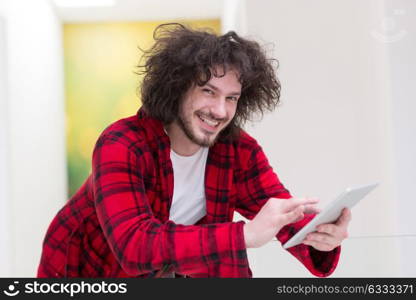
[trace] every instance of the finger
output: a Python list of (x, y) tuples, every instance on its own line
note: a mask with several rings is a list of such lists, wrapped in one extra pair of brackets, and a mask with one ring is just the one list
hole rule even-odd
[(316, 233), (311, 233), (306, 236), (305, 241), (309, 241), (325, 243), (331, 245), (336, 245), (340, 244), (341, 241), (334, 236), (324, 233), (320, 233), (314, 232)]
[(295, 209), (283, 214), (282, 217), (283, 226), (287, 224), (296, 222), (304, 218), (304, 216), (303, 212), (304, 208), (303, 206), (300, 206)]
[(322, 210), (319, 208), (315, 205), (305, 205), (304, 213), (307, 214), (317, 214)]
[(284, 211), (287, 212), (292, 210), (301, 205), (305, 205), (316, 204), (320, 201), (319, 200), (318, 198), (307, 197), (309, 198), (291, 198), (284, 202)]
[(348, 227), (347, 226), (351, 219), (352, 218), (350, 209), (348, 208), (344, 208), (342, 211), (341, 215), (337, 220), (335, 223), (336, 225), (344, 227)]
[(328, 252), (334, 250), (332, 249), (336, 248), (331, 245), (325, 243), (312, 241), (303, 241), (303, 244), (311, 246), (317, 250), (322, 251)]
[(295, 223), (301, 220), (305, 217), (304, 214), (305, 213), (303, 213), (299, 215), (296, 219), (289, 223)]
[(335, 236), (340, 234), (341, 230), (341, 229), (338, 225), (332, 224), (321, 224), (316, 227), (317, 232), (322, 233), (324, 233)]
[[(298, 207), (300, 208), (298, 209), (302, 210), (303, 213), (296, 218), (296, 219), (289, 223), (294, 223), (299, 221), (303, 219), (305, 214), (316, 214), (320, 212), (321, 210), (314, 205), (302, 205)], [(303, 206), (303, 210), (302, 208)]]
[(338, 240), (341, 241), (347, 238), (348, 238), (348, 232), (346, 227), (338, 226), (340, 225), (328, 224), (322, 224), (316, 227), (318, 233), (323, 233), (328, 234), (334, 237)]

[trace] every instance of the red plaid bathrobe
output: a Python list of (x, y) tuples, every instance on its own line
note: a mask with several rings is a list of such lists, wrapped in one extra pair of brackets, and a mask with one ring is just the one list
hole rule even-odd
[[(253, 218), (268, 199), (272, 197), (287, 198), (291, 197), (271, 168), (261, 148), (254, 139), (244, 132), (238, 140), (233, 142), (218, 142), (210, 148), (205, 172), (206, 214), (197, 224), (188, 226), (177, 224), (169, 220), (169, 212), (172, 199), (174, 182), (172, 164), (170, 158), (170, 141), (164, 130), (161, 122), (146, 116), (142, 109), (137, 115), (117, 121), (106, 129), (99, 138), (94, 149), (92, 163), (92, 173), (79, 190), (56, 215), (49, 227), (43, 245), (43, 249), (37, 277), (149, 277), (164, 266), (169, 265), (173, 271), (193, 277), (251, 277), (243, 233), (244, 221), (232, 222), (235, 210), (248, 219)], [(287, 250), (305, 265), (312, 274), (322, 277), (331, 274), (337, 265), (340, 253), (339, 247), (330, 252), (321, 252), (303, 244)], [(284, 243), (313, 217), (309, 216), (299, 222), (285, 226), (277, 235), (278, 240)]]

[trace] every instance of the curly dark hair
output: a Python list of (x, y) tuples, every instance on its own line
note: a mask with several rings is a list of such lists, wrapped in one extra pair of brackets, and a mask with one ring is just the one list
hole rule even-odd
[[(140, 91), (143, 108), (148, 115), (160, 120), (165, 124), (169, 124), (177, 118), (182, 98), (189, 88), (195, 84), (203, 86), (210, 80), (211, 76), (222, 77), (231, 68), (237, 71), (242, 88), (235, 115), (233, 119), (220, 135), (219, 139), (230, 141), (236, 138), (247, 120), (251, 120), (254, 113), (258, 113), (262, 116), (265, 110), (272, 111), (279, 103), (281, 85), (274, 71), (278, 66), (278, 61), (267, 57), (264, 49), (255, 41), (242, 38), (232, 30), (223, 35), (219, 36), (209, 30), (193, 29), (178, 23), (160, 24), (153, 33), (155, 44), (147, 51), (142, 50), (144, 63), (137, 66), (139, 70), (137, 74), (144, 75)], [(217, 69), (223, 70), (223, 74), (217, 74)]]

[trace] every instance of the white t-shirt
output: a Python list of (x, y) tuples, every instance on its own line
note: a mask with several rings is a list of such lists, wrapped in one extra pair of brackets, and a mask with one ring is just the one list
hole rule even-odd
[(201, 147), (196, 153), (191, 156), (181, 156), (171, 150), (170, 155), (173, 167), (174, 179), (174, 183), (173, 198), (171, 206), (169, 219), (178, 224), (189, 225), (193, 225), (206, 214), (205, 181), (205, 170), (209, 147)]

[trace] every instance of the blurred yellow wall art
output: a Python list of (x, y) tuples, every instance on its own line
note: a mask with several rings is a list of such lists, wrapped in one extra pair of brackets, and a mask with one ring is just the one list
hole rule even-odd
[[(68, 196), (73, 195), (86, 179), (91, 171), (91, 158), (94, 145), (102, 130), (115, 121), (135, 114), (141, 105), (137, 90), (140, 80), (139, 76), (135, 72), (141, 56), (139, 48), (148, 49), (153, 43), (153, 31), (159, 25), (170, 21), (161, 21), (157, 22), (103, 23), (64, 24), (64, 57), (65, 79), (67, 147)], [(194, 28), (210, 28), (220, 34), (220, 19), (211, 20), (198, 20), (176, 21), (190, 26)]]

